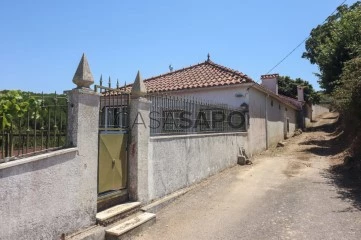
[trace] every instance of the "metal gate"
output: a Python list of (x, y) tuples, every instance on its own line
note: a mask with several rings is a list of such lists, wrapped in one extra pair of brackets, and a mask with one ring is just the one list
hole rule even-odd
[(99, 117), (99, 133), (98, 180), (98, 194), (102, 194), (118, 190), (125, 189), (127, 186), (127, 156), (128, 134), (129, 116), (128, 112), (129, 100), (130, 98), (128, 93), (123, 92), (118, 89), (113, 89), (101, 86), (95, 86), (99, 88), (102, 95), (100, 100)]

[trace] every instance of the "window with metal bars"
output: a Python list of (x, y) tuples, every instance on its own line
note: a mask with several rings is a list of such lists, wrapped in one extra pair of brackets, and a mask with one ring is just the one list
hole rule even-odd
[(113, 128), (126, 128), (128, 125), (127, 111), (127, 107), (111, 106), (107, 106), (109, 107), (103, 107), (102, 111), (101, 112), (101, 121), (100, 128), (108, 128), (106, 129)]

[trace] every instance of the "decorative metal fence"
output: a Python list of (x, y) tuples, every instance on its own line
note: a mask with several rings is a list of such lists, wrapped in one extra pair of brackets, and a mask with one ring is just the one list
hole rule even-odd
[(18, 91), (9, 91), (8, 93), (2, 94), (0, 103), (2, 108), (0, 116), (0, 163), (13, 160), (38, 153), (55, 150), (62, 148), (66, 145), (67, 121), (67, 99), (64, 95), (50, 94), (43, 94), (33, 95), (21, 93)]
[(99, 85), (94, 85), (94, 91), (101, 94), (100, 100), (99, 117), (99, 130), (127, 130), (129, 126), (129, 113), (128, 115), (129, 108), (130, 94), (123, 91), (119, 89), (119, 83), (117, 80), (116, 89), (111, 88), (111, 80), (109, 79), (108, 87), (102, 86), (102, 77)]
[(211, 133), (234, 132), (242, 132), (247, 131), (248, 121), (248, 113), (246, 108), (232, 108), (224, 104), (219, 104), (208, 102), (190, 97), (180, 97), (161, 95), (153, 95), (153, 94), (146, 97), (151, 101), (150, 122), (150, 130), (151, 136), (162, 135), (187, 134), (200, 133)]

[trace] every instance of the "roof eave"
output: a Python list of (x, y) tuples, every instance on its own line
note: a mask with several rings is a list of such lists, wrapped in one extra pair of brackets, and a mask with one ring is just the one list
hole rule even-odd
[(262, 87), (258, 83), (254, 82), (255, 83), (250, 86), (251, 87), (253, 87), (262, 92), (272, 96), (273, 97), (277, 99), (286, 105), (294, 109), (295, 110), (300, 111), (300, 109), (299, 109), (295, 106), (285, 101), (279, 96), (275, 93)]

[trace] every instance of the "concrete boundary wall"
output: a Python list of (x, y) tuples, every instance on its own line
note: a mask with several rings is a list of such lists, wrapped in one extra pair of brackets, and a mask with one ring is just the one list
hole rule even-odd
[(69, 99), (68, 112), (68, 135), (67, 144), (68, 148), (0, 164), (0, 239), (14, 239), (18, 240), (39, 239), (57, 239), (92, 225), (96, 223), (97, 201), (97, 177), (98, 161), (97, 157), (99, 108), (99, 95), (87, 89), (74, 89), (68, 92)]
[(316, 120), (319, 116), (325, 113), (329, 112), (329, 107), (326, 105), (312, 105), (312, 120)]
[(79, 157), (77, 148), (70, 148), (11, 162), (1, 164), (0, 175), (0, 211), (1, 215), (0, 222), (1, 229), (0, 234), (0, 239), (60, 239), (61, 235), (75, 231), (86, 226), (89, 226), (95, 222), (95, 209), (91, 207), (94, 203), (92, 194), (87, 173), (89, 170), (86, 163)]
[(215, 134), (202, 134), (150, 137), (148, 147), (148, 183), (149, 201), (157, 199), (198, 182), (229, 167), (234, 166), (237, 162), (237, 156), (241, 147), (248, 149), (248, 145), (247, 133), (217, 133)]
[(138, 73), (135, 83), (132, 89), (132, 99), (130, 103), (130, 142), (128, 155), (129, 159), (128, 189), (130, 199), (134, 201), (139, 201), (146, 203), (165, 196), (176, 191), (189, 186), (223, 170), (236, 164), (239, 152), (242, 147), (248, 152), (248, 132), (194, 134), (159, 136), (150, 137), (150, 122), (149, 115), (151, 102), (141, 96), (146, 93), (145, 87)]

